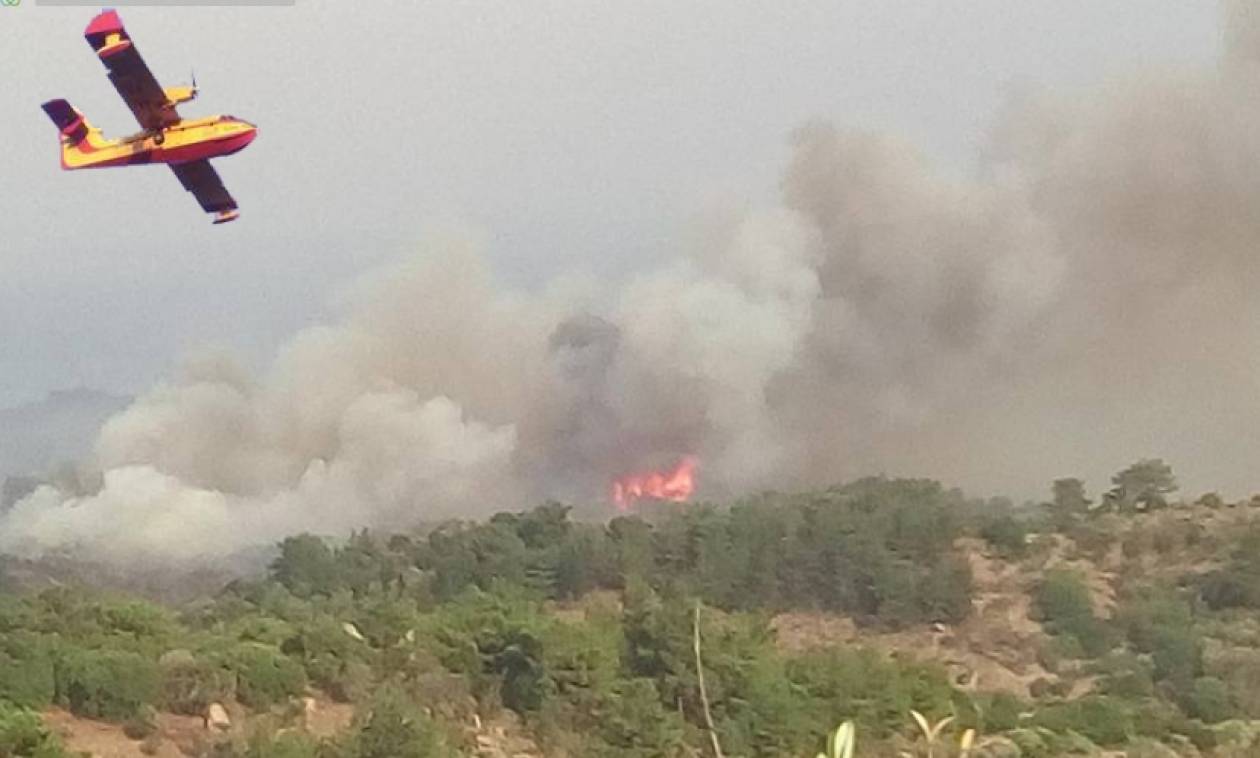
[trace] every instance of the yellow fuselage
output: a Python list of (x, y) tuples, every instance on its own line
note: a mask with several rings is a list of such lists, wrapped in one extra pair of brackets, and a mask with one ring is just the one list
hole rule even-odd
[(62, 166), (69, 170), (153, 163), (182, 163), (233, 154), (247, 146), (257, 136), (257, 127), (243, 120), (228, 116), (215, 116), (207, 118), (184, 120), (155, 133), (146, 132), (122, 139), (106, 140), (99, 130), (89, 126), (87, 136), (75, 144), (67, 137), (63, 139)]

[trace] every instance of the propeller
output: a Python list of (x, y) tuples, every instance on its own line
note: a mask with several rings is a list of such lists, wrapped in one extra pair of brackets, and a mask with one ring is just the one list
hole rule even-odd
[(192, 97), (195, 98), (199, 91), (195, 75), (195, 69), (190, 68), (191, 90)]

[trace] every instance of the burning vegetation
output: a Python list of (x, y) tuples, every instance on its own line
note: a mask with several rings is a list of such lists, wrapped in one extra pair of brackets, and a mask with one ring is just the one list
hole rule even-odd
[(693, 456), (687, 456), (671, 470), (626, 475), (618, 478), (613, 482), (612, 489), (613, 501), (621, 511), (627, 510), (639, 499), (649, 499), (673, 502), (687, 502), (695, 491), (698, 459)]

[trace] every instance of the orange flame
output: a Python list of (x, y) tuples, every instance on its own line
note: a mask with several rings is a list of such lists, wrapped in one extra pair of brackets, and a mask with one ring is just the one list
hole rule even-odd
[(691, 496), (695, 487), (695, 471), (699, 462), (694, 456), (686, 456), (673, 470), (628, 475), (615, 479), (613, 483), (613, 499), (619, 508), (624, 510), (641, 498), (646, 498), (676, 502), (686, 502)]

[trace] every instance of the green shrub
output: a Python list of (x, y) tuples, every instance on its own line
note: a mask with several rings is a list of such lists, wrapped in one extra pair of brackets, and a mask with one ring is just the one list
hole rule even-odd
[(1124, 632), (1128, 639), (1138, 651), (1149, 653), (1155, 649), (1159, 633), (1170, 628), (1184, 630), (1193, 626), (1194, 620), (1192, 610), (1186, 599), (1175, 588), (1159, 585), (1150, 585), (1127, 592), (1115, 614), (1116, 623)]
[(1214, 724), (1235, 717), (1237, 709), (1226, 684), (1219, 679), (1212, 677), (1202, 677), (1195, 680), (1189, 693), (1183, 697), (1182, 705), (1187, 714), (1208, 724)]
[(336, 758), (441, 758), (452, 757), (456, 754), (447, 746), (445, 738), (434, 722), (411, 703), (404, 694), (393, 688), (385, 688), (357, 714), (353, 729), (338, 742), (335, 751)]
[(659, 692), (652, 680), (635, 679), (624, 682), (601, 710), (599, 721), (600, 734), (604, 743), (613, 749), (607, 753), (627, 758), (651, 758), (679, 754), (684, 748), (685, 724), (678, 713), (663, 707)]
[(1148, 661), (1131, 653), (1113, 653), (1100, 661), (1096, 671), (1101, 677), (1098, 687), (1103, 694), (1112, 695), (1131, 700), (1138, 700), (1151, 697), (1155, 691), (1152, 667)]
[(302, 666), (273, 648), (255, 643), (247, 643), (239, 646), (229, 654), (227, 663), (236, 674), (236, 696), (241, 703), (252, 708), (266, 708), (300, 695), (305, 691), (307, 680)]
[(316, 758), (321, 755), (319, 743), (312, 737), (304, 733), (291, 731), (281, 733), (261, 732), (255, 735), (249, 742), (244, 758)]
[(1024, 703), (1014, 695), (1004, 692), (999, 692), (979, 697), (977, 704), (982, 721), (980, 725), (982, 732), (991, 734), (1008, 731), (1017, 727), (1020, 721), (1020, 715), (1025, 709)]
[(97, 610), (98, 622), (102, 628), (115, 637), (129, 638), (143, 644), (148, 649), (155, 647), (162, 647), (178, 634), (178, 626), (173, 614), (167, 609), (147, 602), (135, 600), (118, 601), (101, 603)]
[(370, 671), (370, 663), (373, 659), (373, 652), (369, 646), (349, 636), (338, 621), (329, 616), (322, 615), (300, 626), (297, 634), (284, 641), (280, 648), (282, 652), (300, 661), (311, 683), (327, 692), (335, 698), (347, 702), (354, 699), (356, 693), (363, 683), (362, 676), (366, 666)]
[(1051, 754), (1047, 739), (1048, 735), (1045, 729), (1019, 728), (1011, 731), (1006, 735), (1017, 747), (1021, 758), (1050, 758)]
[(1155, 631), (1152, 653), (1155, 681), (1170, 681), (1174, 686), (1190, 687), (1195, 679), (1203, 673), (1203, 652), (1204, 644), (1202, 638), (1191, 628), (1166, 627)]
[(1108, 625), (1094, 615), (1089, 590), (1079, 575), (1071, 571), (1056, 570), (1048, 572), (1037, 589), (1035, 598), (1048, 632), (1073, 637), (1079, 644), (1084, 655), (1092, 658), (1104, 654), (1115, 645), (1115, 637)]
[(277, 646), (294, 636), (296, 630), (293, 625), (283, 619), (258, 613), (248, 615), (235, 621), (227, 630), (227, 635), (243, 642), (254, 642), (266, 645)]
[(123, 732), (130, 739), (140, 741), (157, 733), (156, 711), (150, 706), (143, 706), (132, 716), (123, 722)]
[(1027, 553), (1027, 530), (1024, 524), (1009, 515), (1003, 515), (989, 520), (981, 527), (980, 536), (1003, 556), (1009, 558), (1018, 558)]
[(488, 697), (492, 692), (508, 707), (522, 713), (539, 709), (554, 686), (546, 666), (544, 640), (556, 622), (543, 614), (537, 604), (527, 600), (524, 594), (498, 585), (493, 593), (470, 590), (446, 605), (429, 620), (439, 659), (451, 671), (467, 675), (478, 697)]
[(202, 715), (211, 703), (225, 701), (233, 696), (235, 688), (235, 677), (231, 671), (208, 659), (196, 657), (188, 651), (173, 651), (163, 656), (159, 662), (161, 673), (161, 702), (164, 708), (173, 713), (188, 715)]
[(1186, 733), (1189, 721), (1180, 709), (1164, 700), (1152, 698), (1140, 701), (1134, 716), (1135, 730), (1138, 735), (1162, 741), (1166, 740), (1178, 733)]
[(38, 713), (4, 703), (0, 700), (0, 756), (7, 758), (63, 758), (66, 754), (57, 738), (45, 728)]
[(1068, 534), (1081, 552), (1092, 560), (1099, 561), (1107, 554), (1115, 543), (1117, 531), (1112, 525), (1098, 522), (1078, 522), (1069, 527)]
[(1233, 566), (1208, 573), (1200, 582), (1200, 595), (1206, 605), (1213, 610), (1220, 610), (1232, 608), (1260, 608), (1260, 573), (1248, 568), (1238, 568)]
[(1047, 669), (1056, 672), (1064, 660), (1076, 660), (1088, 657), (1084, 646), (1075, 634), (1065, 633), (1051, 638), (1045, 645), (1041, 655), (1046, 661), (1056, 663), (1056, 667), (1045, 666)]
[(820, 729), (833, 728), (834, 714), (841, 713), (853, 719), (861, 731), (884, 737), (904, 727), (909, 709), (915, 709), (925, 713), (949, 713), (953, 709), (952, 690), (943, 671), (935, 667), (890, 660), (871, 650), (832, 649), (789, 659), (787, 663), (788, 680), (796, 691), (805, 696), (811, 707), (819, 711)]
[(87, 650), (71, 648), (62, 652), (56, 666), (57, 699), (77, 715), (120, 722), (136, 716), (142, 707), (157, 702), (160, 689), (160, 677), (157, 664), (152, 660), (131, 652), (115, 650)]
[(1074, 701), (1044, 706), (1035, 714), (1034, 723), (1058, 733), (1077, 732), (1095, 743), (1105, 746), (1123, 745), (1135, 732), (1133, 714), (1129, 706), (1117, 698), (1101, 695), (1089, 695)]
[(1225, 681), (1242, 716), (1252, 719), (1260, 719), (1260, 650), (1252, 649), (1236, 649), (1214, 658), (1211, 668), (1211, 674)]
[(37, 709), (47, 706), (55, 699), (56, 687), (53, 660), (47, 645), (32, 635), (19, 632), (0, 636), (0, 702), (5, 700), (17, 705)]
[(1061, 569), (1048, 571), (1038, 587), (1035, 598), (1039, 609), (1044, 619), (1052, 623), (1094, 615), (1089, 590), (1078, 573)]

